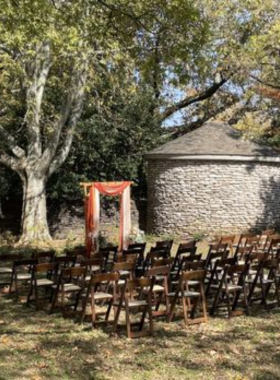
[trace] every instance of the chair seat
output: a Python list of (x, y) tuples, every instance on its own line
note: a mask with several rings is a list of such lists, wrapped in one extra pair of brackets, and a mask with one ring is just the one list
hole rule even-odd
[[(271, 284), (275, 282), (272, 280), (267, 279), (263, 279), (262, 282), (259, 278), (256, 283), (257, 285), (266, 284)], [(246, 283), (250, 284), (254, 283), (254, 279), (249, 279), (245, 281)]]
[[(199, 281), (191, 280), (189, 282), (188, 280), (188, 285), (190, 286), (194, 286), (199, 285)], [(175, 285), (179, 283), (179, 280), (176, 280), (171, 282), (174, 286)]]
[(11, 274), (12, 273), (12, 269), (7, 267), (0, 267), (0, 274)]
[[(128, 303), (128, 307), (137, 307), (146, 306), (148, 305), (147, 301), (143, 300), (129, 300)], [(122, 305), (125, 306), (125, 305), (126, 304)]]
[(242, 286), (237, 285), (233, 284), (229, 284), (226, 289), (226, 286), (222, 286), (222, 290), (226, 291), (224, 290), (228, 289), (230, 291), (238, 290), (242, 290)]
[[(77, 285), (70, 283), (68, 283), (63, 285), (64, 289), (64, 292), (68, 292), (79, 291), (81, 290), (81, 287)], [(58, 286), (54, 285), (53, 284), (52, 288), (56, 288)], [(60, 286), (60, 290), (62, 290), (62, 286)]]
[(17, 274), (17, 280), (30, 280), (32, 276), (30, 275), (32, 274), (27, 273), (25, 274), (21, 273), (23, 274)]
[(38, 287), (43, 286), (50, 286), (54, 284), (55, 283), (51, 280), (47, 279), (38, 279), (37, 281), (37, 285)]
[(129, 276), (130, 272), (126, 270), (120, 270), (119, 272), (120, 276)]
[[(184, 297), (199, 297), (200, 295), (200, 293), (199, 292), (189, 291), (185, 291), (184, 293)], [(174, 292), (172, 292), (167, 295), (170, 297), (174, 297), (176, 293)], [(179, 292), (178, 295), (178, 297), (182, 297), (182, 292)]]
[(111, 299), (113, 298), (112, 294), (107, 293), (103, 292), (96, 292), (94, 295), (94, 300), (107, 299)]

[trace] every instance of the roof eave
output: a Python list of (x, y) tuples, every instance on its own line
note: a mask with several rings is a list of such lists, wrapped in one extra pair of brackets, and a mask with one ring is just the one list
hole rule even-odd
[(175, 154), (161, 153), (149, 153), (145, 155), (145, 159), (150, 160), (156, 159), (179, 160), (200, 160), (211, 161), (209, 160), (216, 161), (228, 161), (259, 162), (263, 162), (280, 163), (280, 156), (257, 156), (235, 155), (202, 155), (204, 154), (198, 155)]

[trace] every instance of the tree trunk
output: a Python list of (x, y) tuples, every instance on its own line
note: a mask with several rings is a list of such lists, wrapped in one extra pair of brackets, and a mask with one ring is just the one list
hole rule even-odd
[(46, 195), (45, 186), (46, 188), (46, 178), (36, 176), (32, 173), (26, 175), (23, 181), (24, 192), (23, 199), (22, 222), (22, 232), (19, 244), (26, 244), (31, 242), (33, 243), (46, 242), (51, 240), (47, 220)]

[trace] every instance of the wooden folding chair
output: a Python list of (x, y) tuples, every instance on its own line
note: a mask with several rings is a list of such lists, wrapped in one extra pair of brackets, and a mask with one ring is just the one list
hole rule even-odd
[(210, 310), (210, 315), (214, 315), (218, 307), (226, 306), (228, 313), (228, 318), (239, 315), (243, 313), (241, 310), (236, 310), (241, 293), (243, 296), (244, 307), (247, 314), (249, 314), (248, 304), (247, 299), (247, 294), (245, 284), (245, 279), (248, 272), (249, 266), (248, 264), (242, 264), (240, 265), (225, 266), (219, 285), (216, 292), (212, 306)]
[(187, 263), (193, 262), (197, 262), (201, 261), (202, 254), (191, 254), (187, 256), (183, 256), (180, 261), (177, 270), (177, 272), (173, 271), (171, 273), (171, 290), (173, 290), (174, 286), (176, 287), (179, 282), (179, 279), (182, 272), (186, 270)]
[(215, 261), (214, 266), (210, 273), (210, 275), (208, 279), (206, 288), (205, 293), (206, 299), (211, 293), (212, 290), (215, 294), (220, 284), (220, 281), (223, 275), (223, 271), (226, 265), (227, 266), (231, 266), (236, 264), (236, 258), (232, 257), (234, 258), (219, 259)]
[(38, 252), (33, 252), (32, 256), (32, 260), (33, 259), (37, 260), (38, 263), (49, 263), (54, 262), (55, 258), (55, 251), (51, 250), (52, 251)]
[(174, 240), (165, 240), (163, 241), (157, 241), (154, 247), (151, 247), (151, 252), (156, 251), (160, 251), (158, 250), (164, 251), (164, 252), (167, 258), (171, 256), (171, 252)]
[(102, 272), (103, 262), (102, 258), (90, 258), (88, 259), (83, 259), (81, 263), (81, 266), (86, 268), (86, 274), (85, 281), (87, 284), (90, 280), (92, 275), (95, 274), (100, 273)]
[(56, 256), (54, 261), (57, 265), (57, 274), (60, 274), (61, 270), (66, 268), (70, 268), (75, 266), (77, 259), (78, 258), (74, 255), (75, 256), (67, 256), (63, 255), (65, 256)]
[(3, 254), (5, 255), (0, 255), (0, 287), (6, 286), (11, 284), (13, 269), (13, 263), (14, 261), (22, 259), (22, 255), (18, 254)]
[(11, 293), (13, 289), (18, 297), (19, 286), (20, 284), (24, 285), (29, 286), (32, 275), (33, 266), (38, 263), (36, 259), (22, 259), (20, 260), (15, 260), (13, 263), (13, 267), (9, 292)]
[[(152, 313), (153, 316), (158, 316), (167, 315), (169, 311), (169, 300), (167, 296), (169, 292), (168, 279), (170, 273), (171, 267), (169, 266), (158, 266), (146, 270), (144, 276), (150, 278), (154, 278), (154, 284), (152, 292), (153, 300), (152, 298), (154, 309)], [(160, 306), (164, 301), (165, 305), (165, 310), (159, 310)]]
[(64, 311), (66, 304), (66, 298), (74, 298), (75, 302), (70, 304), (69, 306), (74, 306), (74, 310), (76, 311), (82, 291), (84, 290), (85, 283), (86, 269), (85, 267), (69, 267), (67, 268), (62, 268), (61, 272), (59, 276), (57, 284), (52, 286), (54, 293), (53, 299), (50, 311), (51, 312), (53, 311), (57, 304), (59, 296), (61, 297), (61, 306)]
[[(256, 301), (260, 301), (266, 308), (277, 305), (279, 301), (279, 288), (277, 279), (277, 275), (279, 267), (279, 258), (269, 259), (264, 258), (260, 260), (256, 269), (256, 272), (254, 276), (246, 279), (246, 283), (249, 288), (248, 301), (249, 304)], [(271, 303), (268, 302), (268, 298), (269, 292), (273, 285), (275, 289), (274, 299), (278, 300)]]
[[(28, 305), (29, 304), (33, 295), (34, 295), (36, 308), (38, 311), (39, 307), (39, 301), (49, 299), (47, 300), (51, 301), (53, 293), (53, 286), (55, 285), (56, 279), (57, 268), (57, 264), (53, 262), (49, 263), (43, 263), (37, 264), (33, 266), (31, 282), (30, 283), (30, 289), (27, 301)], [(39, 290), (45, 289), (45, 296), (39, 298)], [(47, 290), (50, 290), (50, 295), (46, 296)]]
[(72, 257), (75, 256), (76, 258), (75, 266), (80, 265), (80, 264), (87, 256), (87, 252), (86, 247), (76, 247), (72, 249), (66, 249), (64, 252), (65, 255), (68, 256)]
[(106, 272), (111, 271), (111, 270), (113, 263), (117, 261), (118, 253), (118, 246), (108, 246), (99, 249), (99, 253), (103, 258), (103, 271)]
[[(203, 285), (206, 274), (206, 270), (199, 270), (195, 271), (184, 272), (181, 274), (179, 283), (176, 291), (168, 294), (168, 298), (172, 300), (171, 302), (170, 311), (167, 317), (167, 322), (171, 322), (173, 319), (177, 302), (181, 300), (183, 311), (184, 321), (186, 326), (198, 323), (207, 322), (207, 313), (206, 302)], [(195, 317), (195, 315), (199, 301), (202, 307), (203, 317)], [(194, 286), (195, 290), (191, 290)]]
[(221, 236), (220, 244), (227, 244), (227, 248), (232, 256), (234, 255), (234, 243), (236, 239), (236, 235), (225, 235)]
[(234, 257), (236, 259), (237, 263), (241, 264), (245, 262), (247, 256), (251, 254), (253, 249), (253, 247), (251, 246), (245, 246), (243, 247), (238, 247), (236, 250)]
[[(138, 278), (133, 280), (126, 280), (126, 283), (122, 290), (121, 296), (119, 300), (115, 305), (117, 309), (113, 327), (113, 332), (116, 332), (121, 311), (125, 310), (127, 336), (130, 338), (153, 334), (153, 327), (152, 304), (152, 292), (154, 283), (154, 279), (146, 278)], [(141, 312), (141, 317), (140, 321), (131, 324), (130, 315), (130, 311), (137, 312)], [(144, 325), (145, 317), (148, 312), (149, 319), (149, 330), (144, 330)], [(138, 331), (132, 331), (133, 326), (138, 326)]]
[(168, 267), (172, 268), (174, 262), (174, 258), (170, 257), (171, 258), (159, 259), (153, 259), (151, 262), (151, 268), (161, 266), (170, 266)]
[(142, 269), (141, 270), (141, 275), (144, 275), (145, 271), (150, 268), (151, 268), (152, 264), (155, 260), (169, 259), (170, 258), (166, 255), (166, 251), (162, 250), (157, 251), (155, 250), (148, 252), (144, 260), (142, 268), (138, 267), (138, 270)]
[(126, 250), (123, 250), (123, 255), (137, 254), (136, 269), (136, 274), (140, 276), (143, 273), (141, 273), (143, 266), (144, 260), (144, 256), (146, 245), (146, 243), (136, 243), (132, 244), (129, 244)]
[[(91, 313), (91, 320), (94, 328), (98, 323), (113, 323), (114, 320), (110, 321), (109, 318), (111, 309), (113, 305), (117, 300), (117, 285), (120, 277), (118, 273), (101, 273), (99, 274), (94, 274), (92, 275), (82, 304), (81, 317), (80, 321), (83, 322), (86, 315), (86, 309), (88, 304), (90, 303)], [(101, 320), (98, 318), (105, 315), (105, 319)], [(102, 310), (98, 312), (97, 308), (101, 308)], [(106, 308), (105, 311), (102, 309)]]
[(272, 258), (276, 257), (277, 251), (280, 247), (280, 236), (278, 235), (272, 235), (269, 237), (268, 244), (267, 242), (269, 257)]

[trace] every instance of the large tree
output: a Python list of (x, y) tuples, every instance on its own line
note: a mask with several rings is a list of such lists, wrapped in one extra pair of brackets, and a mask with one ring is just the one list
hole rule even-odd
[[(138, 2), (126, 0), (14, 0), (0, 0), (0, 147), (0, 162), (18, 173), (23, 183), (22, 242), (50, 239), (46, 216), (46, 184), (49, 178), (63, 163), (68, 155), (85, 98), (104, 113), (106, 103), (97, 90), (97, 83), (103, 80), (104, 71), (110, 78), (117, 65), (123, 66), (119, 75), (127, 76), (128, 91), (142, 91), (150, 96), (151, 101), (145, 106), (151, 117), (159, 123), (163, 123), (179, 111), (187, 110), (183, 116), (193, 123), (216, 114), (215, 105), (212, 112), (203, 112), (200, 118), (201, 108), (196, 112), (199, 104), (215, 95), (235, 75), (239, 68), (236, 58), (240, 56), (251, 35), (260, 34), (269, 12), (262, 6), (263, 12), (257, 12), (254, 5), (261, 6), (261, 2), (246, 0), (226, 1), (215, 0), (187, 1), (145, 0)], [(221, 110), (231, 97), (236, 101), (230, 85), (224, 96), (225, 103), (219, 98), (216, 104)], [(110, 91), (114, 93), (114, 84), (111, 80)]]
[[(181, 38), (189, 36), (189, 30), (201, 31), (198, 43), (204, 44), (204, 22), (200, 20), (199, 11), (187, 1), (182, 8), (179, 1), (166, 1), (162, 0), (135, 2), (127, 0), (108, 1), (98, 0), (86, 0), (82, 2), (77, 0), (0, 0), (0, 94), (0, 133), (1, 137), (0, 152), (0, 162), (16, 172), (22, 180), (23, 192), (22, 227), (21, 243), (26, 243), (36, 240), (50, 240), (46, 216), (46, 184), (50, 176), (60, 167), (67, 157), (72, 143), (74, 132), (81, 114), (86, 91), (94, 86), (99, 74), (98, 67), (105, 67), (109, 75), (115, 59), (124, 52), (129, 57), (136, 57), (149, 65), (144, 56), (140, 57), (145, 50), (156, 49), (153, 45), (149, 44), (139, 50), (139, 40), (144, 41), (147, 35), (151, 35), (158, 21), (178, 28)], [(137, 64), (133, 69), (133, 76), (140, 72)], [(193, 18), (194, 27), (188, 23)]]

